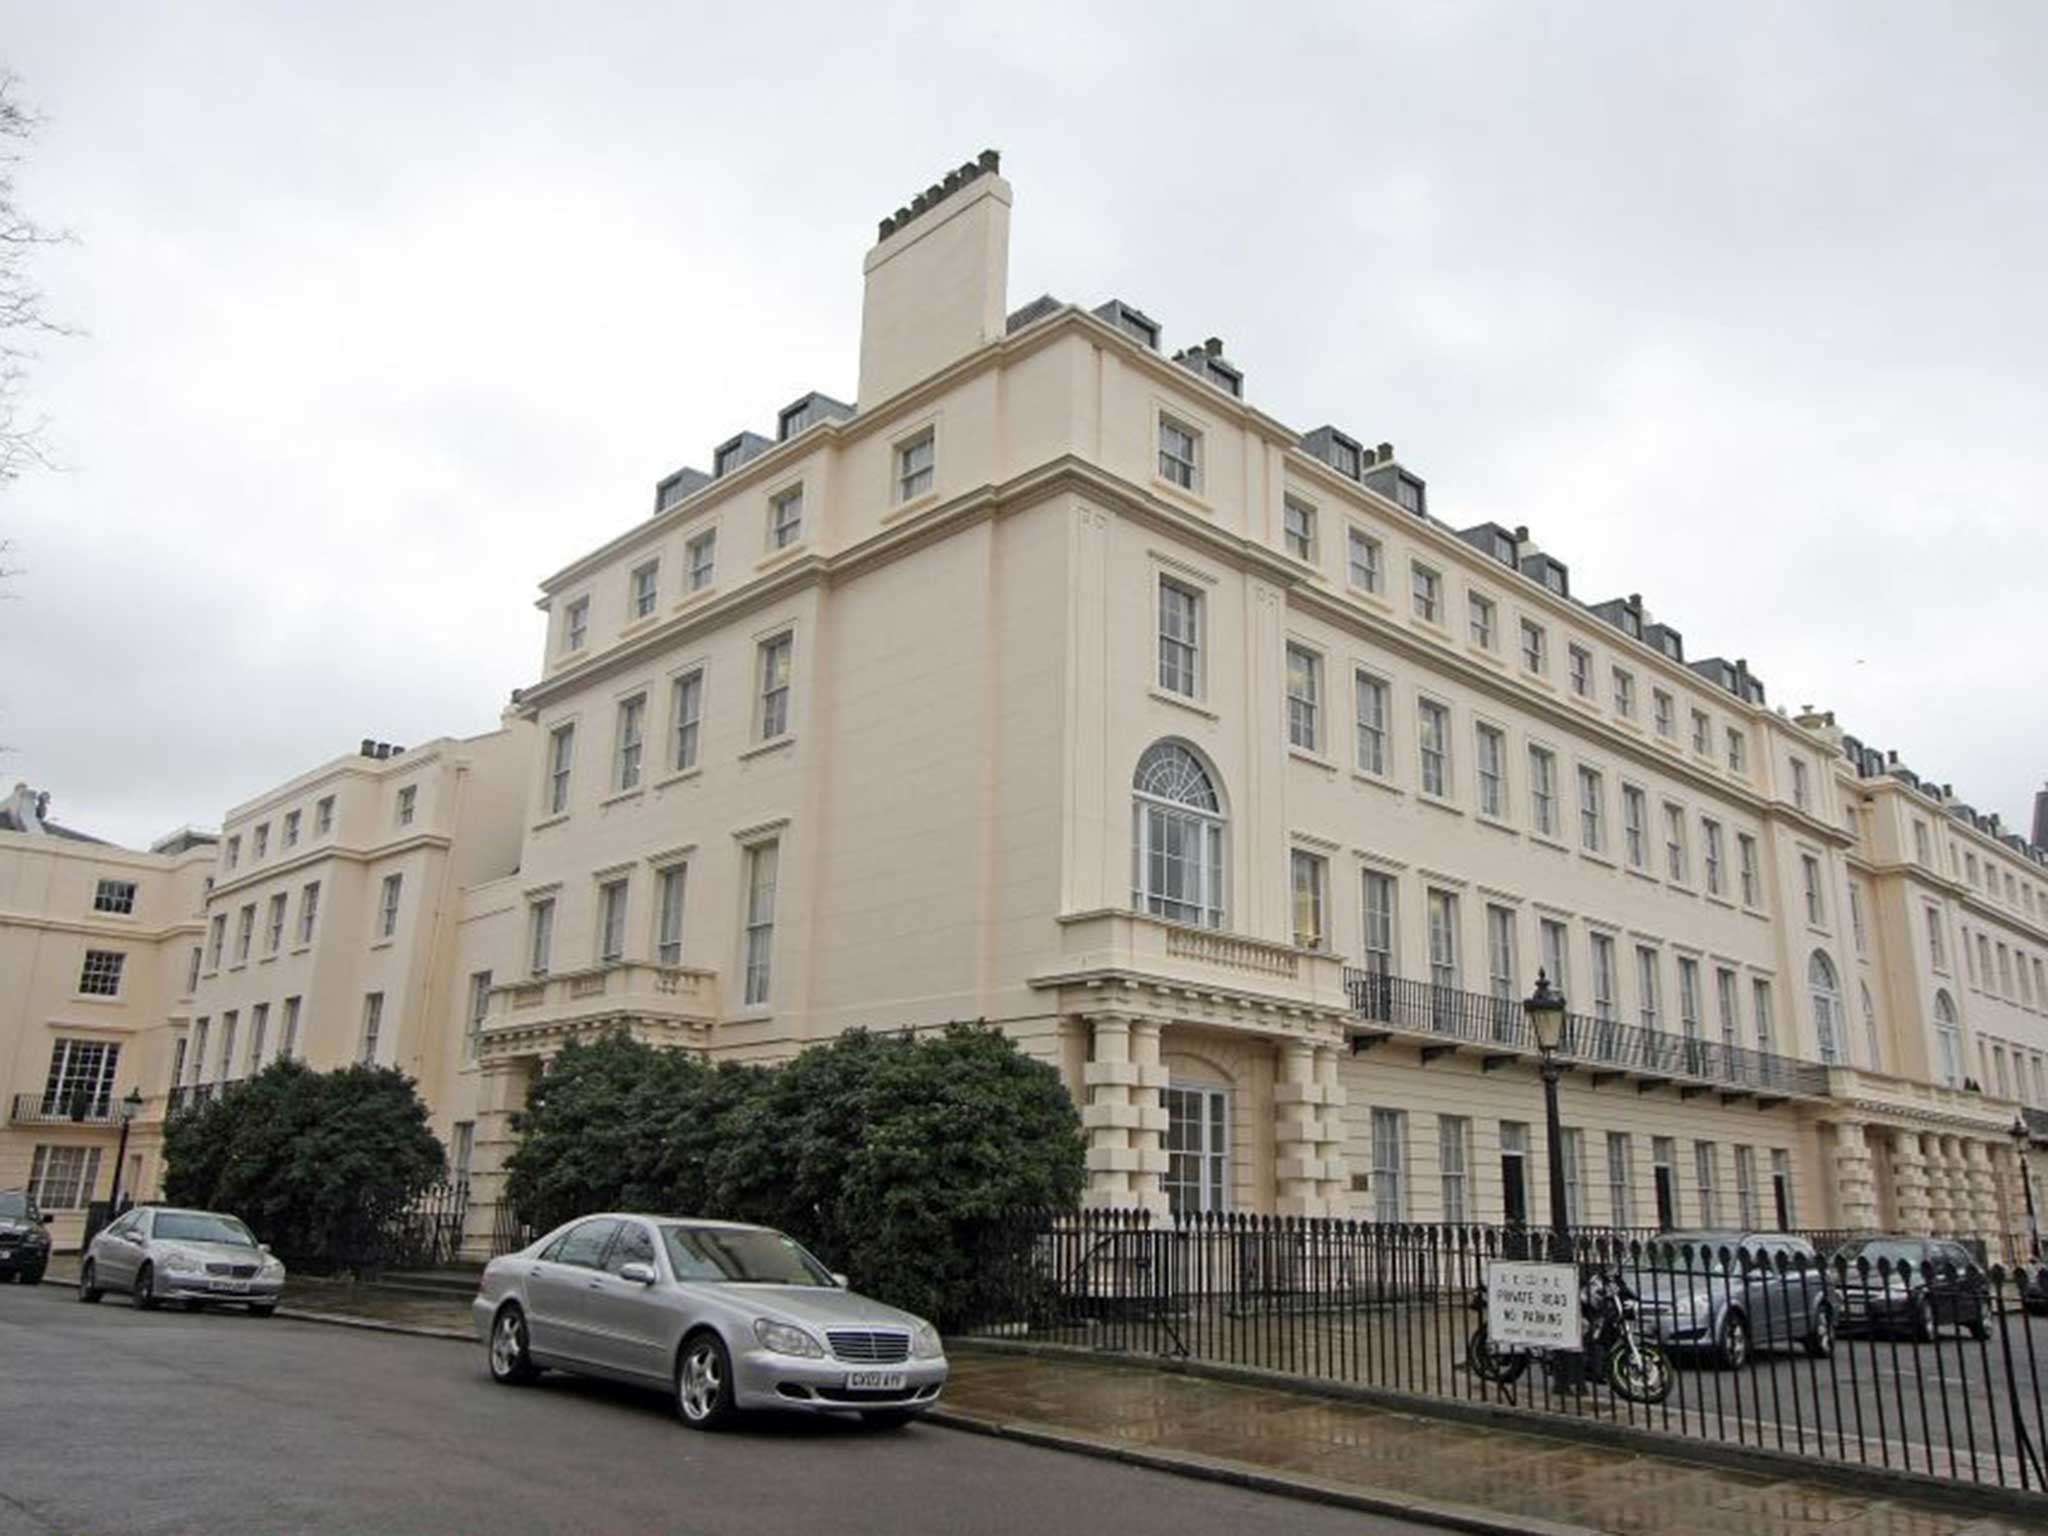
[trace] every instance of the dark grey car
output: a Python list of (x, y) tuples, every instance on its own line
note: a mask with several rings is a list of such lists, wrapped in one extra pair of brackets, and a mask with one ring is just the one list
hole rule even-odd
[(1640, 1260), (1622, 1271), (1639, 1296), (1641, 1327), (1681, 1359), (1698, 1356), (1730, 1370), (1747, 1364), (1755, 1348), (1802, 1348), (1818, 1358), (1833, 1353), (1841, 1305), (1819, 1256), (1807, 1240), (1784, 1233), (1729, 1230), (1670, 1231), (1643, 1245)]

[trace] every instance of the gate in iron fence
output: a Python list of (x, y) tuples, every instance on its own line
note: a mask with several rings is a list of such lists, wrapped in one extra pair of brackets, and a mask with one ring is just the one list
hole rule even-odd
[(1143, 1212), (1019, 1213), (981, 1229), (976, 1278), (955, 1332), (1249, 1366), (1300, 1377), (1610, 1421), (1660, 1433), (2029, 1491), (2043, 1491), (2044, 1366), (2048, 1366), (2048, 1321), (2027, 1310), (2030, 1302), (2048, 1312), (2048, 1287), (2026, 1270), (1975, 1263), (1954, 1243), (1903, 1242), (1841, 1234), (1574, 1232), (1567, 1253), (1582, 1280), (1597, 1273), (1619, 1286), (1640, 1337), (1668, 1354), (1670, 1390), (1660, 1402), (1632, 1401), (1567, 1369), (1567, 1357), (1534, 1356), (1503, 1372), (1476, 1343), (1489, 1264), (1501, 1259), (1552, 1258), (1548, 1234), (1515, 1227), (1381, 1224), (1232, 1214), (1153, 1219)]

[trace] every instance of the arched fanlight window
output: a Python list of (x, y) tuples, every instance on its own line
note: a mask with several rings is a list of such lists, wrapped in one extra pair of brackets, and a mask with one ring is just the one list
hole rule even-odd
[(1961, 1054), (1960, 1032), (1956, 1012), (1952, 1001), (1946, 991), (1938, 991), (1935, 996), (1935, 1028), (1937, 1052), (1937, 1070), (1944, 1085), (1952, 1087), (1959, 1086)]
[(1881, 1046), (1880, 1029), (1872, 995), (1867, 983), (1859, 983), (1861, 1006), (1866, 1033), (1869, 1067), (1874, 1071), (1884, 1071), (1884, 1056)]
[(1134, 854), (1133, 901), (1138, 910), (1182, 922), (1221, 928), (1224, 919), (1223, 820), (1220, 800), (1208, 771), (1190, 750), (1176, 742), (1162, 740), (1141, 755), (1134, 777)]
[(1820, 1058), (1824, 1064), (1832, 1065), (1840, 1063), (1841, 1003), (1836, 973), (1827, 956), (1822, 951), (1814, 951), (1809, 962), (1809, 979)]

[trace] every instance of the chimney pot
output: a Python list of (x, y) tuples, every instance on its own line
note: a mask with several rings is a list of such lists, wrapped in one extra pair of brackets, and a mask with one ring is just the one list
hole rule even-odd
[(1529, 541), (1529, 528), (1525, 525), (1519, 525), (1513, 531), (1513, 537), (1519, 543)]
[(364, 738), (360, 741), (359, 754), (365, 758), (374, 757), (375, 741), (370, 738)]
[(984, 171), (993, 172), (999, 170), (1000, 160), (1000, 152), (992, 148), (983, 150), (978, 157), (978, 163)]
[(1206, 354), (1212, 357), (1221, 356), (1224, 349), (1223, 341), (1219, 338), (1213, 336), (1204, 340), (1203, 349)]
[(1382, 442), (1377, 447), (1376, 453), (1378, 460), (1383, 463), (1392, 461), (1395, 456), (1394, 446), (1388, 442)]

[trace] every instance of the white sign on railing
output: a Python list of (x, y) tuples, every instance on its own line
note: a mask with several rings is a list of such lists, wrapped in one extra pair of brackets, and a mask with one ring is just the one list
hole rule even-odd
[(1487, 1270), (1489, 1342), (1496, 1348), (1575, 1350), (1581, 1347), (1579, 1284), (1574, 1264), (1509, 1261), (1492, 1261)]

